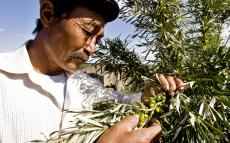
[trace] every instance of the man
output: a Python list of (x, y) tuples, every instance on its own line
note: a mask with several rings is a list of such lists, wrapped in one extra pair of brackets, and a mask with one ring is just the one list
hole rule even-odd
[[(131, 102), (131, 99), (124, 99), (128, 96), (123, 96), (111, 93), (102, 88), (95, 85), (95, 81), (84, 74), (80, 72), (76, 72), (81, 64), (87, 61), (90, 56), (95, 52), (95, 45), (103, 36), (105, 24), (114, 20), (119, 15), (119, 8), (117, 4), (114, 0), (40, 0), (40, 19), (34, 32), (37, 33), (34, 39), (27, 42), (20, 48), (12, 52), (1, 53), (0, 56), (0, 116), (0, 143), (21, 143), (33, 140), (44, 139), (44, 135), (47, 136), (52, 132), (67, 127), (63, 123), (63, 109), (68, 108), (89, 108), (93, 101), (100, 99), (107, 99), (111, 98), (116, 99), (122, 102)], [(131, 116), (126, 118), (109, 129), (99, 138), (98, 143), (136, 143), (145, 143), (153, 141), (158, 137), (161, 132), (161, 128), (157, 121), (154, 120), (151, 127), (133, 131), (133, 127), (138, 123), (138, 116)], [(163, 89), (172, 92), (182, 87), (183, 83), (181, 80), (159, 75), (159, 80)], [(147, 96), (149, 91), (146, 89), (142, 97)], [(136, 97), (139, 101), (141, 97)]]

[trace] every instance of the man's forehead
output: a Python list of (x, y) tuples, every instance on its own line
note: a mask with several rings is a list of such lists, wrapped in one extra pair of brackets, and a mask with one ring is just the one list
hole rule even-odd
[(81, 24), (86, 24), (92, 26), (104, 26), (104, 23), (95, 19), (85, 18), (79, 18), (79, 22), (83, 23)]
[(88, 28), (89, 29), (93, 29), (91, 30), (96, 29), (104, 29), (104, 23), (100, 21), (94, 19), (86, 18), (79, 18), (78, 17), (77, 22), (84, 27)]
[(79, 7), (75, 7), (68, 15), (69, 18), (77, 18), (79, 22), (82, 22), (86, 24), (95, 25), (99, 25), (97, 26), (102, 25), (102, 27), (105, 23), (105, 22), (102, 16), (95, 12), (83, 6), (77, 6)]

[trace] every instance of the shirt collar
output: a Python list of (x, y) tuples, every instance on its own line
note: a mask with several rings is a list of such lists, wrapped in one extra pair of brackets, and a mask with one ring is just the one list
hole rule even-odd
[[(26, 47), (27, 43), (32, 41), (33, 40), (28, 40), (28, 41), (24, 43), (21, 47), (13, 51), (7, 52), (0, 52), (0, 70), (2, 70), (9, 73), (18, 74), (28, 74), (34, 72), (33, 66), (32, 65), (30, 61), (29, 55)], [(73, 73), (66, 71), (65, 70), (64, 74), (68, 77), (73, 74)], [(80, 69), (78, 72), (82, 72)]]
[(0, 69), (7, 72), (11, 73), (20, 74), (29, 73), (33, 68), (29, 58), (28, 52), (26, 48), (26, 44), (30, 41), (28, 41), (19, 48), (15, 50), (10, 52), (6, 52), (0, 53)]

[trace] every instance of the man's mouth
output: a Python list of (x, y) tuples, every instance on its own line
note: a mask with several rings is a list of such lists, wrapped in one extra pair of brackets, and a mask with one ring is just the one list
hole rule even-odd
[(80, 60), (84, 63), (84, 62), (88, 61), (89, 57), (87, 54), (79, 52), (80, 51), (76, 51), (72, 53), (68, 56), (67, 61)]

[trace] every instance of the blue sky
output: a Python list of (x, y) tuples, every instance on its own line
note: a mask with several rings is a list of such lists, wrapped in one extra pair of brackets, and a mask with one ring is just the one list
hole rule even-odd
[[(0, 51), (5, 51), (12, 50), (17, 48), (25, 42), (26, 40), (31, 39), (35, 36), (31, 34), (35, 26), (35, 22), (36, 20), (39, 16), (39, 0), (0, 0)], [(133, 32), (134, 28), (130, 25), (125, 23), (120, 20), (115, 20), (115, 21), (106, 25), (105, 30), (105, 37), (112, 38), (116, 37), (119, 35), (123, 36), (121, 37), (126, 37), (129, 33)]]
[[(35, 22), (36, 20), (39, 16), (39, 0), (0, 0), (0, 51), (7, 51), (15, 49), (20, 47), (25, 41), (29, 39), (33, 39), (34, 35), (31, 34), (35, 26)], [(119, 36), (120, 34), (123, 38), (134, 31), (134, 27), (118, 19), (106, 25), (105, 30), (105, 38), (113, 38)], [(224, 33), (223, 32), (224, 37), (228, 37), (228, 36), (230, 32), (230, 26), (225, 28)], [(135, 50), (139, 53), (143, 51), (145, 49), (141, 48), (135, 48)]]

